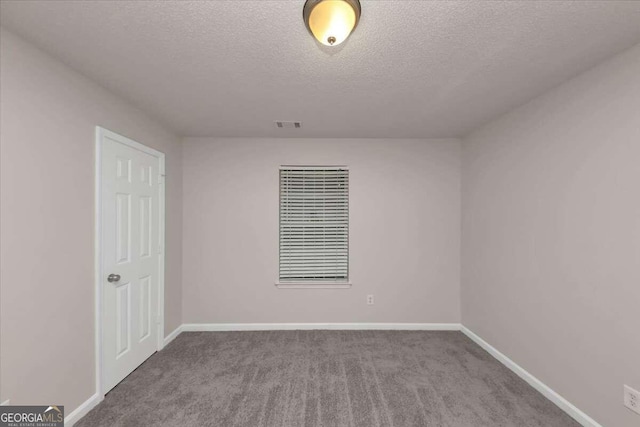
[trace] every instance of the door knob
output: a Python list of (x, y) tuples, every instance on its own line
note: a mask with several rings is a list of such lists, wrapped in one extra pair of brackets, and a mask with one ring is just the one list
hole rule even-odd
[(110, 274), (107, 279), (109, 283), (117, 282), (120, 280), (121, 276), (117, 274)]

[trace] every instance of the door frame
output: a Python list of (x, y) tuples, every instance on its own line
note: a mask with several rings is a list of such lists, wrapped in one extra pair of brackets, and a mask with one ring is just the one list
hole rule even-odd
[(164, 297), (165, 263), (165, 154), (126, 137), (96, 125), (95, 132), (95, 181), (94, 258), (94, 267), (95, 275), (94, 279), (95, 343), (95, 351), (96, 393), (100, 402), (106, 393), (103, 389), (103, 365), (102, 351), (103, 347), (102, 320), (102, 289), (104, 273), (102, 258), (102, 185), (102, 159), (103, 139), (108, 138), (129, 147), (151, 155), (158, 159), (159, 222), (158, 275), (158, 288), (157, 351), (163, 350), (164, 342), (164, 320), (165, 316)]

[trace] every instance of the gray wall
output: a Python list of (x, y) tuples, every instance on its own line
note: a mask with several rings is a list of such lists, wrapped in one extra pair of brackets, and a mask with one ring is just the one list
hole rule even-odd
[(463, 262), (462, 303), (463, 323), (597, 421), (607, 426), (637, 426), (640, 418), (622, 405), (623, 383), (640, 390), (640, 337), (637, 330), (640, 325), (640, 46), (637, 46), (497, 120), (467, 138), (463, 144)]
[(0, 399), (17, 404), (52, 402), (65, 405), (68, 414), (95, 393), (94, 320), (94, 150), (96, 125), (118, 132), (165, 153), (167, 173), (167, 222), (166, 307), (165, 332), (170, 334), (181, 322), (181, 237), (182, 217), (181, 148), (179, 139), (142, 113), (44, 53), (3, 29), (0, 38), (0, 83), (1, 89), (0, 126), (0, 255), (2, 268), (0, 272), (0, 334), (2, 342), (0, 353)]
[[(460, 144), (458, 140), (220, 139), (186, 139), (183, 146), (184, 194), (184, 241), (183, 310), (185, 323), (249, 322), (459, 322), (460, 226)], [(350, 169), (350, 274), (353, 287), (347, 290), (303, 290), (277, 289), (274, 285), (278, 277), (278, 236), (279, 166), (288, 164), (348, 165)], [(375, 306), (366, 305), (366, 294), (375, 295)]]

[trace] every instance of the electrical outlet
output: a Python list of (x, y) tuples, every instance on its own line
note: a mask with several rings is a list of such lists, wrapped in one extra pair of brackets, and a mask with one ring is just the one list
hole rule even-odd
[(367, 305), (374, 305), (374, 296), (372, 295), (367, 295)]
[(640, 414), (640, 392), (631, 388), (630, 386), (624, 385), (624, 405), (631, 410), (639, 414)]

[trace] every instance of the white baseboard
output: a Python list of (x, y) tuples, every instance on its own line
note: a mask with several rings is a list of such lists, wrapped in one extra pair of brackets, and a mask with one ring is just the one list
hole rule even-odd
[(67, 427), (71, 427), (80, 419), (85, 415), (92, 409), (99, 404), (102, 399), (100, 395), (96, 393), (83, 403), (77, 408), (66, 416), (64, 420), (64, 425)]
[(5, 406), (10, 405), (10, 399), (7, 399), (7, 400), (1, 403), (0, 402), (0, 406)]
[(182, 325), (182, 331), (259, 331), (282, 330), (413, 330), (436, 331), (459, 331), (462, 326), (458, 323), (191, 323)]
[(460, 331), (481, 347), (548, 399), (569, 415), (584, 427), (602, 427), (602, 426), (552, 389), (509, 358), (463, 325)]
[(175, 339), (183, 330), (183, 325), (180, 325), (172, 332), (167, 336), (164, 338), (163, 347), (167, 346), (167, 345)]

